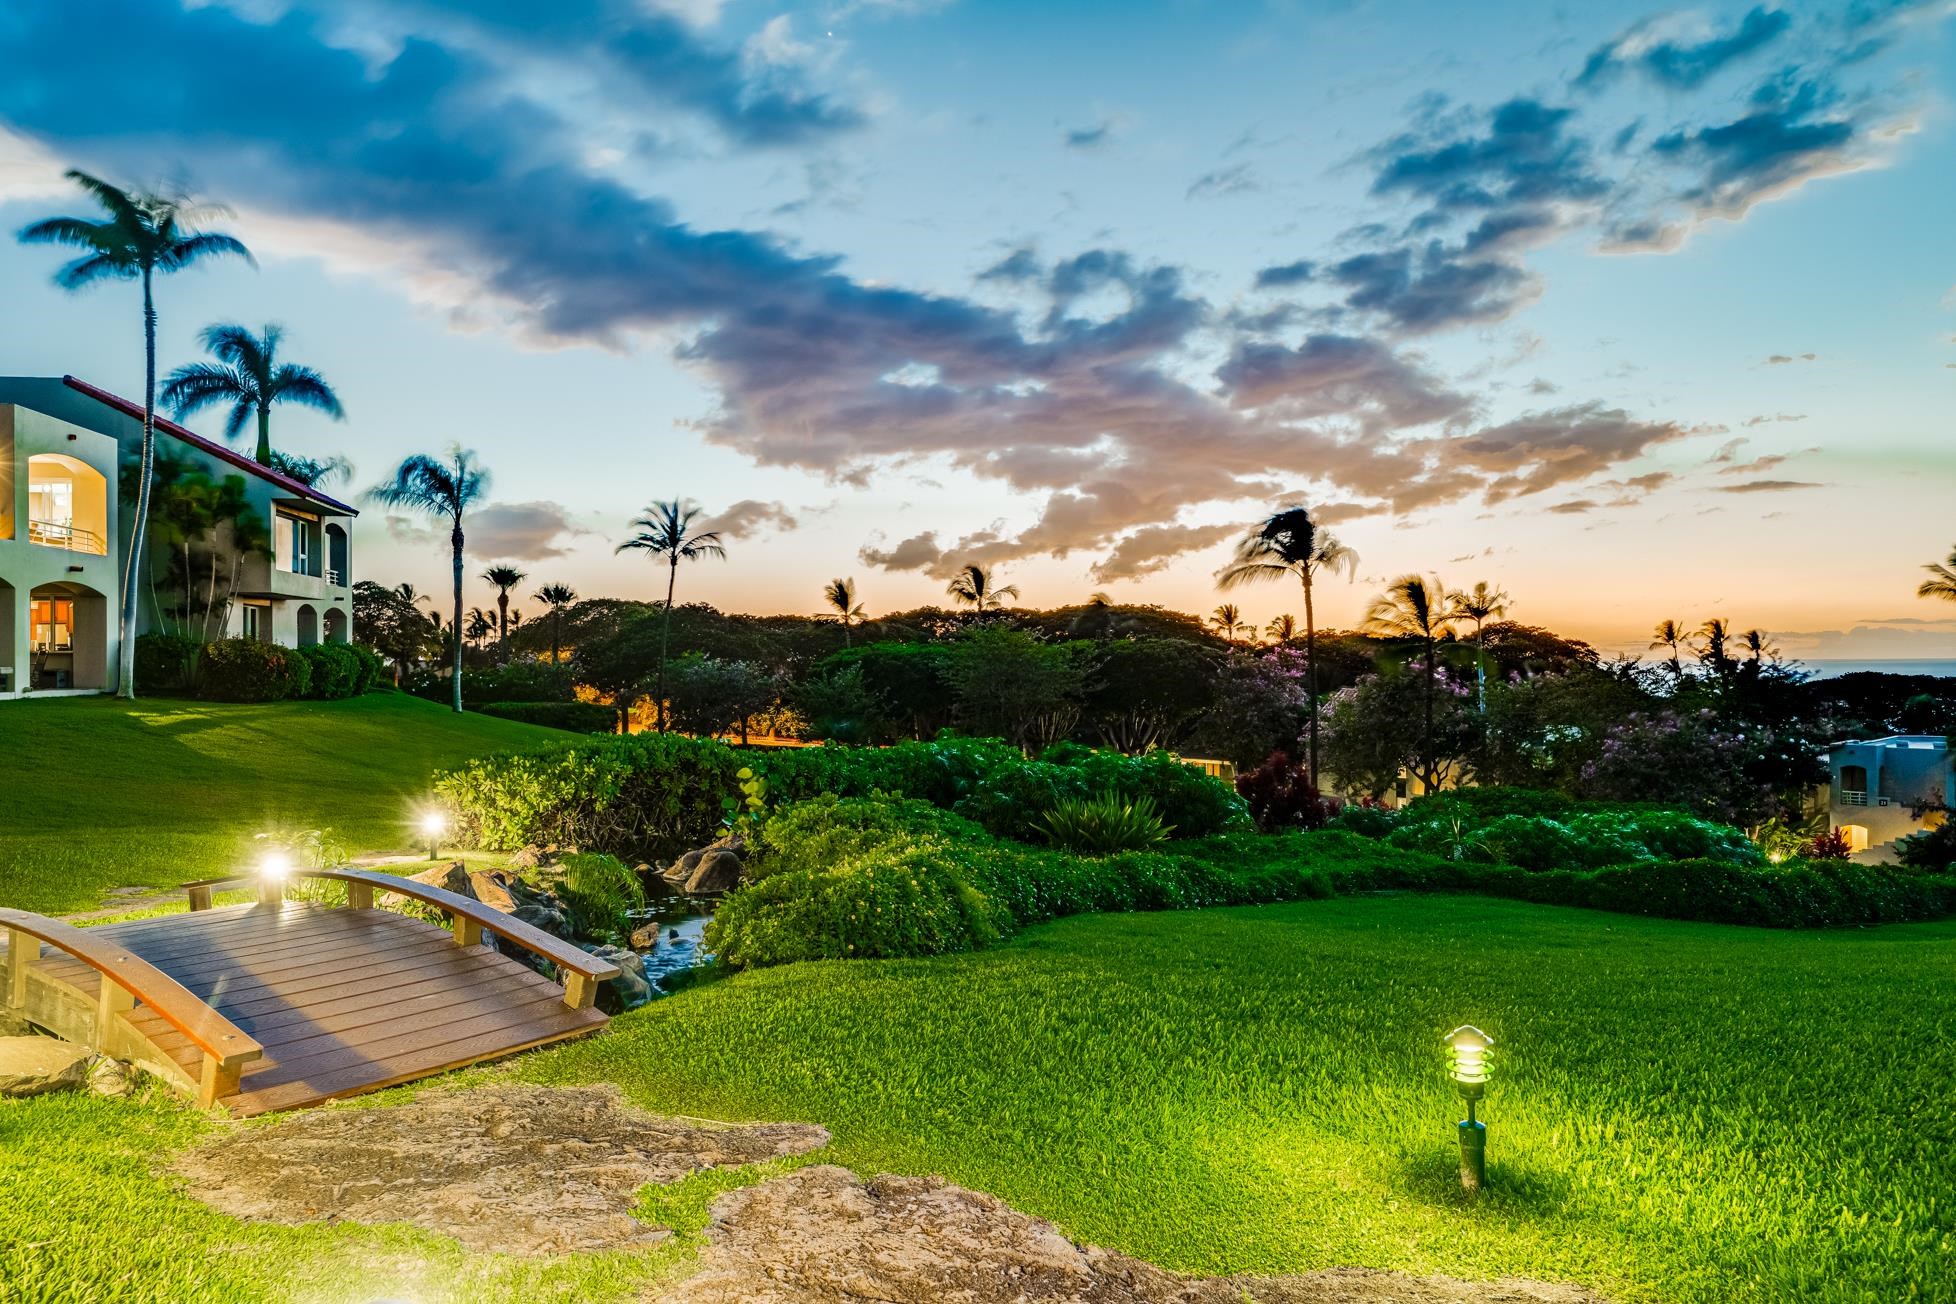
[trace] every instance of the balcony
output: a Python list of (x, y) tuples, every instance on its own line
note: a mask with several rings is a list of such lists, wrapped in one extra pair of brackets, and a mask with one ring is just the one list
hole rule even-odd
[(1843, 789), (1840, 794), (1840, 803), (1845, 806), (1859, 806), (1864, 807), (1869, 804), (1869, 793), (1864, 790), (1849, 790)]
[(30, 518), (28, 522), (28, 541), (34, 544), (101, 556), (107, 556), (106, 541), (100, 533), (78, 526), (69, 521), (56, 521)]

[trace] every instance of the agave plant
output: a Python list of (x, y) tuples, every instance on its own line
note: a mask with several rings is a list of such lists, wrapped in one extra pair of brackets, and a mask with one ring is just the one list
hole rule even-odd
[(1062, 798), (1033, 827), (1056, 845), (1078, 853), (1096, 855), (1149, 848), (1166, 841), (1174, 827), (1165, 823), (1155, 802), (1147, 795), (1129, 799), (1111, 791), (1087, 798)]

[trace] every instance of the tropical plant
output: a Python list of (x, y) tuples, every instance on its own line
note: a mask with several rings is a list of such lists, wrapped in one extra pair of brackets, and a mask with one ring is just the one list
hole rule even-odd
[(473, 452), (451, 444), (447, 462), (427, 454), (411, 455), (400, 464), (392, 480), (376, 486), (368, 495), (382, 505), (410, 509), (449, 521), (453, 580), (453, 618), (449, 627), (453, 651), (452, 709), (458, 714), (463, 710), (461, 693), (464, 553), (463, 516), (487, 491), (489, 473), (478, 465)]
[(1705, 642), (1699, 653), (1700, 659), (1721, 679), (1727, 677), (1734, 663), (1729, 651), (1731, 636), (1729, 622), (1721, 618), (1711, 618), (1704, 622), (1696, 633)]
[(1768, 635), (1759, 629), (1749, 629), (1741, 637), (1741, 642), (1746, 651), (1749, 662), (1755, 667), (1765, 660), (1775, 660), (1779, 654), (1778, 649), (1770, 644)]
[(550, 661), (553, 666), (560, 662), (563, 610), (578, 599), (578, 594), (569, 586), (557, 582), (540, 587), (533, 596), (534, 600), (544, 604), (550, 610)]
[(497, 632), (496, 619), (480, 607), (472, 607), (468, 611), (464, 627), (464, 639), (470, 643), (479, 644), (486, 641)]
[(1359, 556), (1317, 525), (1305, 507), (1283, 507), (1268, 517), (1238, 545), (1235, 559), (1216, 574), (1218, 588), (1227, 591), (1244, 584), (1296, 576), (1302, 587), (1304, 599), (1308, 711), (1307, 724), (1307, 766), (1313, 786), (1318, 782), (1319, 739), (1318, 716), (1319, 673), (1315, 631), (1314, 580), (1320, 570), (1354, 575)]
[(1013, 585), (996, 585), (992, 574), (980, 564), (970, 563), (961, 568), (947, 585), (947, 593), (956, 601), (970, 605), (977, 612), (1003, 608), (1006, 598), (1017, 599), (1020, 591)]
[(1155, 802), (1145, 794), (1131, 799), (1110, 791), (1086, 798), (1062, 798), (1033, 825), (1036, 830), (1055, 845), (1080, 854), (1101, 855), (1148, 849), (1168, 840), (1174, 829), (1165, 823)]
[(486, 569), (480, 578), (497, 588), (498, 624), (498, 658), (506, 658), (507, 641), (510, 625), (509, 591), (528, 577), (526, 573), (513, 565), (497, 564)]
[(826, 603), (842, 626), (845, 633), (845, 645), (853, 645), (852, 630), (854, 625), (866, 619), (864, 607), (857, 602), (854, 578), (835, 578), (824, 587), (823, 594)]
[(639, 532), (616, 547), (615, 552), (642, 551), (667, 561), (669, 569), (668, 589), (662, 615), (660, 648), (657, 666), (655, 707), (657, 728), (661, 733), (667, 728), (666, 673), (670, 642), (670, 626), (679, 562), (709, 557), (723, 559), (727, 556), (718, 531), (694, 531), (693, 524), (700, 510), (697, 504), (675, 500), (650, 503), (644, 514), (630, 523)]
[(145, 352), (143, 424), (136, 497), (121, 590), (119, 695), (132, 700), (136, 695), (134, 665), (140, 584), (148, 527), (154, 455), (157, 313), (154, 298), (154, 277), (180, 271), (207, 259), (229, 255), (253, 261), (247, 248), (231, 235), (196, 230), (200, 221), (225, 211), (150, 192), (128, 192), (77, 169), (65, 174), (106, 212), (105, 220), (58, 216), (30, 224), (18, 234), (23, 243), (62, 245), (84, 251), (56, 272), (55, 284), (71, 292), (108, 280), (138, 280), (142, 288)]
[(1660, 622), (1653, 631), (1653, 637), (1649, 645), (1650, 649), (1668, 648), (1671, 654), (1668, 664), (1675, 679), (1681, 680), (1683, 675), (1681, 652), (1690, 645), (1691, 635), (1675, 620), (1667, 619)]
[(335, 455), (320, 459), (309, 458), (279, 450), (273, 450), (268, 465), (274, 470), (309, 487), (349, 479), (353, 471), (352, 463), (344, 457)]
[(1917, 596), (1956, 602), (1956, 547), (1952, 549), (1946, 563), (1928, 563), (1922, 568), (1930, 573), (1931, 578), (1922, 582), (1917, 589)]
[(1433, 709), (1437, 680), (1437, 648), (1440, 637), (1455, 620), (1449, 612), (1448, 592), (1437, 578), (1429, 580), (1414, 573), (1398, 577), (1371, 605), (1365, 623), (1366, 632), (1382, 637), (1416, 641), (1421, 649), (1424, 672), (1422, 691), (1422, 746), (1416, 770), (1425, 788), (1430, 792), (1439, 786), (1441, 762), (1434, 750)]
[(1486, 620), (1505, 615), (1510, 597), (1504, 590), (1492, 588), (1484, 581), (1478, 581), (1472, 590), (1454, 591), (1448, 595), (1448, 614), (1455, 621), (1472, 621), (1476, 648), (1476, 688), (1477, 712), (1485, 714), (1486, 655), (1484, 629)]
[(270, 414), (273, 404), (293, 404), (318, 410), (335, 420), (344, 420), (344, 410), (335, 392), (314, 368), (280, 361), (277, 355), (283, 332), (279, 325), (267, 324), (258, 336), (242, 325), (220, 323), (207, 327), (200, 337), (206, 347), (219, 361), (185, 364), (171, 373), (160, 396), (181, 420), (211, 405), (229, 404), (224, 430), (225, 438), (235, 440), (248, 419), (255, 414), (257, 426), (256, 460), (263, 465), (272, 466), (274, 458), (270, 435)]
[(1249, 624), (1244, 620), (1238, 607), (1231, 603), (1224, 603), (1215, 608), (1210, 617), (1210, 623), (1225, 640), (1232, 643), (1236, 641), (1237, 634), (1250, 628)]
[(1280, 613), (1269, 622), (1265, 628), (1265, 633), (1272, 642), (1285, 643), (1293, 641), (1297, 636), (1298, 628), (1295, 616), (1290, 613)]

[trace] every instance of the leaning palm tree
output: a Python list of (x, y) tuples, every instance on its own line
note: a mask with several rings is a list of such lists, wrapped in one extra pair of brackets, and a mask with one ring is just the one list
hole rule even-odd
[(1344, 572), (1348, 578), (1355, 572), (1358, 554), (1318, 527), (1305, 507), (1280, 508), (1237, 545), (1235, 560), (1216, 574), (1218, 588), (1227, 591), (1247, 583), (1296, 577), (1302, 585), (1304, 600), (1308, 706), (1307, 731), (1307, 772), (1314, 787), (1318, 778), (1318, 677), (1315, 650), (1314, 580), (1319, 571)]
[(1666, 619), (1655, 627), (1649, 648), (1653, 650), (1661, 647), (1668, 648), (1671, 654), (1668, 664), (1675, 679), (1682, 680), (1681, 651), (1689, 645), (1691, 637), (1676, 620)]
[(561, 628), (564, 609), (578, 600), (578, 594), (569, 586), (558, 582), (540, 587), (533, 596), (534, 600), (544, 604), (549, 609), (551, 624), (550, 660), (552, 665), (559, 664), (561, 647)]
[(662, 733), (667, 727), (666, 695), (665, 691), (671, 617), (678, 567), (681, 561), (710, 557), (724, 559), (727, 554), (717, 531), (693, 532), (693, 522), (701, 510), (696, 503), (673, 500), (649, 504), (644, 515), (630, 522), (639, 532), (615, 549), (618, 553), (630, 550), (644, 551), (667, 560), (669, 567), (668, 591), (663, 611), (656, 686), (656, 727)]
[(1448, 595), (1448, 613), (1454, 621), (1472, 621), (1476, 650), (1477, 712), (1485, 714), (1485, 654), (1484, 625), (1487, 620), (1505, 615), (1511, 596), (1503, 590), (1492, 588), (1484, 581), (1478, 581), (1472, 590), (1454, 591)]
[(1234, 644), (1238, 632), (1249, 628), (1248, 623), (1243, 620), (1239, 608), (1233, 603), (1224, 603), (1215, 608), (1209, 622), (1226, 641)]
[(224, 428), (225, 438), (235, 440), (248, 419), (256, 416), (257, 444), (255, 458), (262, 465), (275, 465), (270, 436), (270, 415), (273, 404), (289, 404), (312, 408), (336, 420), (344, 420), (344, 410), (335, 392), (314, 368), (278, 360), (283, 327), (268, 323), (258, 336), (242, 325), (217, 323), (206, 328), (200, 339), (218, 361), (186, 364), (172, 372), (160, 395), (181, 420), (212, 405), (229, 405)]
[(497, 588), (498, 622), (498, 643), (497, 654), (499, 659), (506, 657), (506, 642), (510, 627), (509, 591), (528, 577), (526, 573), (513, 565), (499, 564), (487, 568), (480, 578)]
[(1923, 567), (1932, 577), (1918, 585), (1917, 596), (1927, 598), (1937, 598), (1949, 601), (1956, 601), (1956, 548), (1952, 548), (1946, 563), (1928, 563)]
[(845, 635), (845, 645), (852, 645), (852, 627), (866, 618), (865, 608), (856, 600), (856, 590), (853, 578), (835, 578), (823, 587), (824, 600), (844, 629)]
[(453, 618), (449, 626), (452, 649), (452, 707), (457, 714), (463, 710), (461, 685), (462, 655), (464, 548), (463, 515), (486, 494), (489, 476), (476, 462), (476, 453), (451, 444), (445, 461), (426, 454), (411, 455), (400, 464), (394, 478), (369, 490), (369, 497), (383, 505), (410, 509), (449, 520), (453, 574)]
[(1266, 634), (1274, 643), (1287, 644), (1296, 638), (1298, 630), (1296, 617), (1289, 613), (1281, 613), (1269, 622), (1265, 629)]
[(1003, 607), (1005, 598), (1017, 599), (1020, 593), (1014, 585), (996, 586), (992, 575), (981, 564), (969, 563), (960, 569), (947, 586), (947, 593), (956, 601), (969, 604), (975, 611), (997, 610)]
[(1439, 769), (1438, 759), (1433, 752), (1433, 708), (1437, 674), (1436, 662), (1439, 637), (1454, 621), (1447, 591), (1438, 579), (1429, 580), (1414, 573), (1397, 577), (1371, 605), (1365, 623), (1365, 631), (1379, 637), (1417, 641), (1421, 647), (1424, 670), (1420, 779), (1428, 792), (1436, 788)]
[(132, 700), (136, 694), (134, 668), (139, 592), (153, 478), (157, 317), (153, 289), (155, 276), (180, 271), (208, 258), (231, 255), (253, 262), (247, 247), (231, 235), (195, 230), (201, 220), (225, 211), (149, 192), (128, 192), (76, 169), (65, 174), (107, 213), (104, 220), (60, 216), (31, 224), (19, 233), (21, 242), (63, 245), (83, 252), (56, 273), (55, 284), (72, 292), (105, 280), (139, 280), (142, 288), (145, 352), (144, 412), (137, 487), (128, 551), (123, 563), (118, 694)]

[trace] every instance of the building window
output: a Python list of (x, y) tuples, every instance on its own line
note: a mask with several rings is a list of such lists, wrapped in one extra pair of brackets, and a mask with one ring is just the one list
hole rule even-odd
[(1840, 801), (1843, 805), (1862, 806), (1868, 805), (1868, 774), (1865, 766), (1853, 765), (1845, 765), (1840, 768), (1839, 775)]
[(73, 648), (74, 605), (72, 599), (35, 599), (31, 603), (32, 646), (36, 652), (71, 652)]
[(262, 614), (266, 608), (256, 605), (246, 604), (241, 609), (241, 637), (250, 640), (262, 640)]

